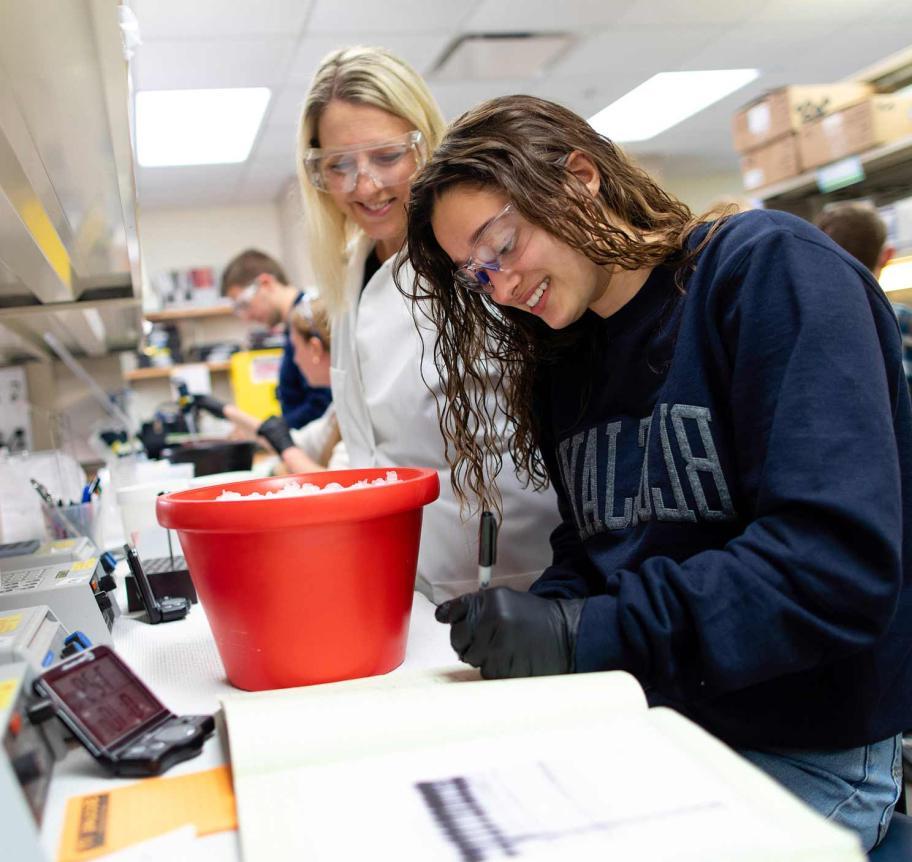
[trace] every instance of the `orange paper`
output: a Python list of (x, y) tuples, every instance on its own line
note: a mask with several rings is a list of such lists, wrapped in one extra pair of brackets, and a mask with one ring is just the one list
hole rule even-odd
[(68, 800), (57, 862), (80, 862), (113, 852), (171, 831), (191, 823), (199, 836), (238, 828), (230, 768), (223, 766), (211, 770), (170, 778), (151, 778), (109, 791), (74, 797)]

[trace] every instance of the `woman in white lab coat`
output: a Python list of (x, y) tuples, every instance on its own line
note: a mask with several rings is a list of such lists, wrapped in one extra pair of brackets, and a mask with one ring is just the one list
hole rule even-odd
[[(298, 136), (298, 168), (307, 224), (310, 257), (320, 291), (331, 317), (332, 341), (331, 387), (338, 421), (352, 467), (389, 466), (427, 466), (439, 470), (441, 498), (424, 511), (417, 588), (437, 602), (477, 589), (478, 553), (478, 512), (462, 512), (454, 495), (435, 400), (443, 390), (433, 358), (435, 329), (398, 291), (393, 280), (393, 262), (405, 238), (407, 201), (411, 179), (441, 138), (445, 123), (425, 83), (409, 65), (383, 49), (358, 47), (333, 52), (319, 67), (302, 110)], [(520, 484), (507, 451), (508, 424), (503, 423), (501, 434), (485, 443), (503, 463), (498, 482), (502, 519), (494, 583), (524, 590), (550, 562), (549, 535), (559, 520), (553, 492), (537, 492)], [(486, 500), (498, 498), (485, 488)]]

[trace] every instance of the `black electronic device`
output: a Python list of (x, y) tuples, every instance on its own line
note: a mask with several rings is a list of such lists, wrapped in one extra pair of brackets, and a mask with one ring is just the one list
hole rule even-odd
[[(167, 597), (184, 597), (194, 604), (198, 602), (198, 597), (190, 576), (185, 558), (180, 554), (172, 556), (158, 557), (141, 559), (141, 563), (153, 593), (159, 601)], [(144, 610), (145, 606), (136, 580), (129, 573), (125, 578), (127, 602), (127, 611), (132, 612)]]
[(153, 593), (137, 552), (133, 546), (126, 544), (124, 549), (130, 571), (139, 589), (150, 623), (155, 624), (183, 619), (189, 612), (192, 603), (184, 597), (174, 597), (166, 596), (159, 601)]
[(84, 651), (74, 658), (57, 664), (36, 679), (34, 688), (68, 729), (105, 769), (118, 776), (145, 776), (161, 774), (175, 764), (198, 755), (205, 740), (214, 732), (214, 718), (210, 715), (176, 716), (165, 707), (109, 646), (98, 646)]

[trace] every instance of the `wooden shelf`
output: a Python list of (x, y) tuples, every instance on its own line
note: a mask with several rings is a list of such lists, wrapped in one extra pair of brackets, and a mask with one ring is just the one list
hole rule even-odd
[(212, 306), (173, 308), (155, 312), (149, 312), (144, 315), (146, 320), (153, 322), (165, 322), (186, 319), (193, 319), (229, 316), (233, 314), (233, 306), (229, 304), (221, 304)]
[[(183, 365), (166, 366), (139, 368), (124, 372), (122, 377), (127, 381), (136, 381), (152, 379), (169, 378), (176, 371), (180, 369)], [(231, 365), (230, 361), (222, 361), (218, 362), (210, 362), (204, 363), (210, 372), (225, 372), (230, 370)]]

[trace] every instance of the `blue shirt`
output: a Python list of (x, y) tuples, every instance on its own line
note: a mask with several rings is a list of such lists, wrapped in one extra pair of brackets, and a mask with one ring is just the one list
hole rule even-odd
[[(563, 522), (553, 534), (554, 563), (530, 589), (543, 597), (585, 597), (575, 657), (576, 670), (624, 669), (640, 679), (652, 703), (671, 705), (734, 746), (839, 748), (871, 743), (912, 727), (912, 530), (903, 531), (912, 510), (912, 408), (903, 370), (901, 339), (892, 309), (870, 273), (809, 223), (784, 213), (759, 211), (733, 216), (710, 239), (679, 292), (671, 267), (658, 267), (630, 302), (607, 320), (588, 313), (576, 324), (577, 344), (541, 370), (537, 394), (542, 454), (558, 495)], [(690, 242), (699, 242), (708, 229), (701, 226)]]
[[(294, 348), (291, 340), (290, 327), (286, 324), (284, 349), (276, 394), (281, 406), (282, 416), (290, 428), (299, 428), (311, 421), (322, 416), (331, 402), (331, 389), (327, 387), (312, 387), (294, 362)], [(304, 292), (299, 292), (295, 300), (295, 306), (300, 300)]]

